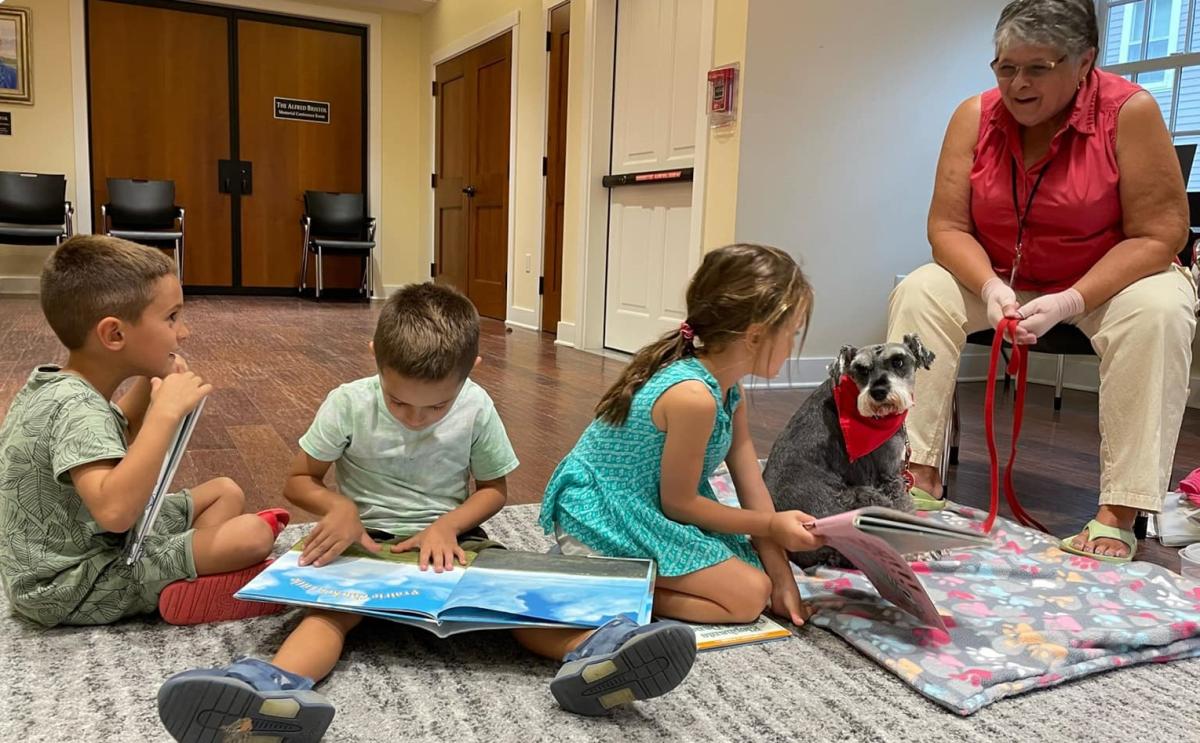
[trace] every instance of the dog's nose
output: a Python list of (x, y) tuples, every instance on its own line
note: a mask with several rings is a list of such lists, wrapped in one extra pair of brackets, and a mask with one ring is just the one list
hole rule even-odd
[(875, 387), (870, 390), (870, 397), (877, 402), (882, 402), (888, 397), (888, 390), (884, 387)]

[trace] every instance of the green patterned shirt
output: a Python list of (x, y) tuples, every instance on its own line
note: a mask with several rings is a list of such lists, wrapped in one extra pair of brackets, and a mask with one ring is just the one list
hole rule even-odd
[(119, 409), (82, 378), (50, 366), (36, 369), (14, 399), (0, 427), (0, 581), (15, 610), (43, 624), (55, 624), (83, 602), (99, 576), (110, 564), (121, 558), (125, 535), (106, 532), (98, 526), (73, 486), (70, 469), (92, 462), (124, 458), (126, 451), (126, 420)]

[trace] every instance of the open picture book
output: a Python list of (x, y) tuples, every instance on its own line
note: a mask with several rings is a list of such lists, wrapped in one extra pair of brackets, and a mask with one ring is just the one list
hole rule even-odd
[(169, 493), (172, 481), (185, 452), (187, 445), (205, 404), (206, 397), (189, 413), (184, 417), (171, 440), (164, 462), (142, 516), (135, 527), (128, 534), (126, 546), (126, 562), (131, 565), (138, 561), (143, 554), (145, 539), (150, 533), (159, 513), (165, 496)]
[(420, 627), (442, 637), (473, 630), (537, 627), (593, 628), (624, 615), (641, 625), (650, 621), (656, 572), (654, 563), (647, 560), (570, 556), (492, 549), (467, 554), (469, 566), (456, 565), (452, 571), (419, 570), (416, 552), (392, 553), (386, 548), (376, 554), (354, 545), (340, 557), (323, 567), (299, 566), (302, 542), (277, 559), (236, 594), (237, 599), (287, 604), (356, 613)]
[(953, 527), (914, 515), (882, 507), (869, 507), (813, 521), (809, 527), (813, 533), (823, 537), (827, 545), (840, 553), (868, 579), (882, 597), (913, 616), (925, 626), (946, 630), (943, 620), (904, 556), (943, 550), (987, 546), (992, 543), (989, 537), (964, 528)]

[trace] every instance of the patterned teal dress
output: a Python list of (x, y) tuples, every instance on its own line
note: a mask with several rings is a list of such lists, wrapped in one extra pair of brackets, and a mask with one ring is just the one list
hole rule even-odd
[(626, 424), (617, 427), (595, 419), (550, 478), (541, 508), (540, 525), (549, 534), (556, 526), (595, 552), (609, 556), (655, 559), (660, 576), (677, 576), (692, 573), (735, 557), (761, 568), (757, 555), (746, 536), (714, 533), (669, 519), (661, 510), (660, 475), (665, 436), (650, 419), (653, 406), (666, 390), (683, 381), (698, 380), (707, 385), (718, 405), (714, 428), (707, 444), (701, 476), (696, 488), (701, 496), (717, 501), (708, 479), (728, 453), (732, 438), (732, 416), (741, 398), (737, 387), (731, 388), (725, 401), (718, 382), (696, 357), (673, 362), (652, 376), (634, 395)]

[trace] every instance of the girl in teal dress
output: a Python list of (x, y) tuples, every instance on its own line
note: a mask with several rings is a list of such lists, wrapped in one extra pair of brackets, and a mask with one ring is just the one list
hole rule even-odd
[[(748, 374), (766, 378), (776, 377), (810, 317), (812, 290), (795, 261), (781, 249), (738, 243), (708, 253), (687, 288), (687, 317), (681, 326), (640, 351), (597, 405), (596, 417), (549, 480), (539, 522), (565, 553), (654, 559), (658, 566), (654, 614), (693, 623), (743, 623), (755, 620), (766, 607), (800, 625), (807, 616), (785, 553), (817, 549), (821, 542), (803, 527), (813, 518), (799, 511), (776, 512), (762, 479), (739, 383)], [(564, 629), (517, 635), (530, 648), (549, 657), (573, 649), (587, 635)], [(742, 508), (720, 505), (707, 480), (723, 460), (730, 470)]]

